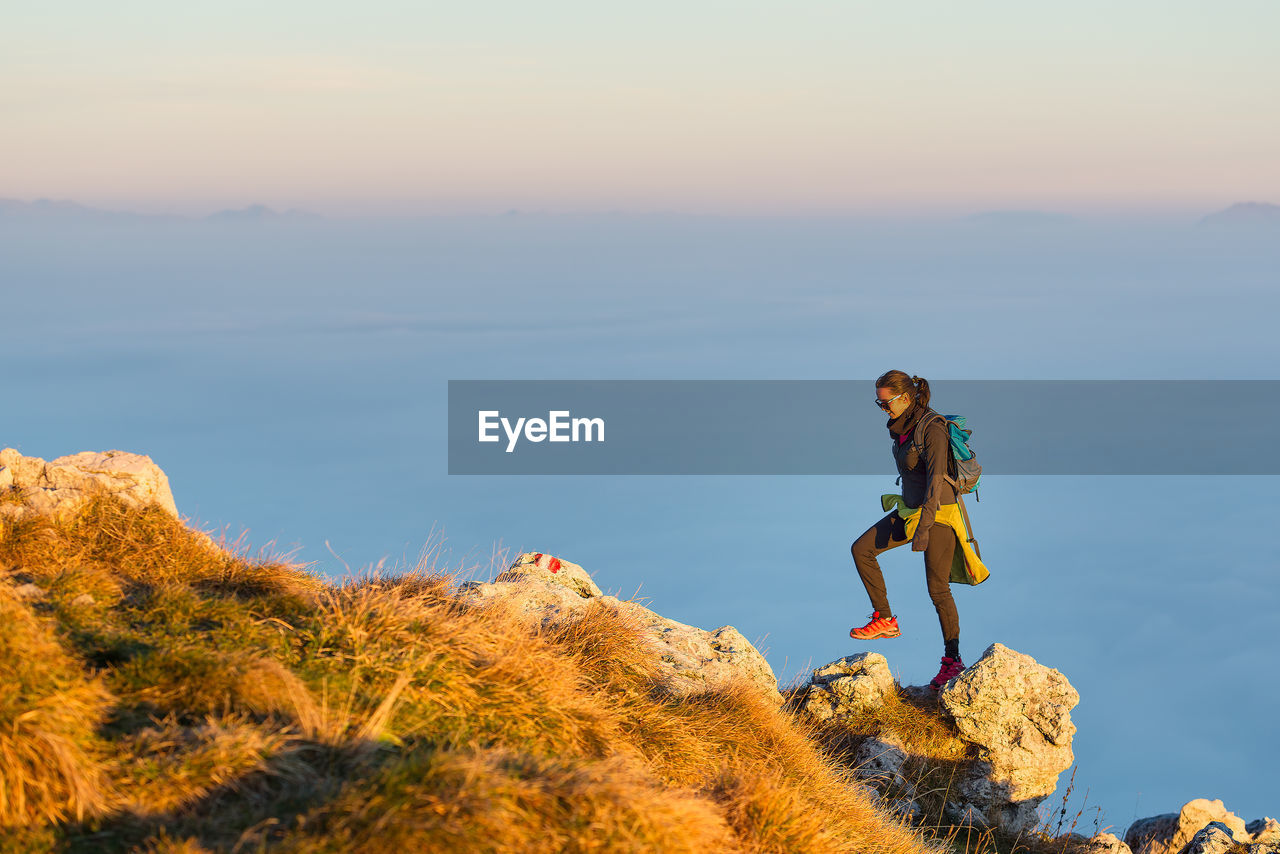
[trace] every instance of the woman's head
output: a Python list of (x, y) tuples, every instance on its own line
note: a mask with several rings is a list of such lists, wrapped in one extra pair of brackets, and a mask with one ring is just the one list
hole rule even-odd
[(930, 392), (927, 380), (896, 370), (891, 370), (880, 376), (876, 381), (876, 396), (880, 406), (893, 418), (897, 418), (911, 406), (913, 402), (918, 402), (920, 406), (927, 407), (930, 399)]

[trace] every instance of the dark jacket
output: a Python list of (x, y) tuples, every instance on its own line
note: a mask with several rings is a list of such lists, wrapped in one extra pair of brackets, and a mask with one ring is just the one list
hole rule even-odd
[[(893, 443), (893, 454), (901, 479), (903, 501), (911, 508), (922, 507), (917, 530), (922, 529), (927, 532), (933, 525), (939, 504), (952, 504), (957, 502), (955, 490), (945, 479), (950, 461), (950, 437), (944, 419), (935, 417), (912, 442), (912, 433), (926, 415), (934, 414), (934, 410), (914, 406), (897, 419), (889, 421), (889, 430)], [(916, 452), (915, 444), (922, 445), (923, 452)], [(907, 437), (905, 441), (899, 441), (899, 435)]]

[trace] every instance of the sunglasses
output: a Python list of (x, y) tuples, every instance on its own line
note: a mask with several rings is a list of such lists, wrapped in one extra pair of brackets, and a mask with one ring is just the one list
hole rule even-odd
[(883, 410), (888, 410), (893, 402), (899, 398), (909, 393), (904, 392), (891, 398), (884, 400), (877, 398), (875, 400), (876, 404)]

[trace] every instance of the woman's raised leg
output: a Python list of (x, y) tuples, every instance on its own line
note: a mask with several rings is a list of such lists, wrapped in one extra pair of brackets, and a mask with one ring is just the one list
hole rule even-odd
[(888, 619), (891, 615), (884, 578), (876, 556), (909, 541), (905, 534), (905, 522), (894, 511), (879, 520), (851, 544), (851, 555), (873, 606), (881, 618)]

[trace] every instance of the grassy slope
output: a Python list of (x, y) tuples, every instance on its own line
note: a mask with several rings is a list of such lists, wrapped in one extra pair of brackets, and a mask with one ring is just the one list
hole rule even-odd
[(550, 852), (571, 851), (930, 852), (941, 844), (895, 822), (849, 780), (840, 760), (859, 735), (892, 728), (938, 760), (917, 770), (928, 789), (942, 791), (964, 748), (933, 715), (890, 703), (879, 720), (819, 731), (743, 689), (678, 700), (660, 694), (636, 628), (602, 605), (576, 624), (536, 632), (507, 612), (469, 610), (452, 600), (450, 580), (425, 569), (394, 580), (367, 578), (329, 586), (294, 566), (219, 549), (157, 508), (133, 509), (100, 497), (72, 521), (38, 518), (7, 526), (0, 546), (0, 719), (0, 851), (447, 851)]

